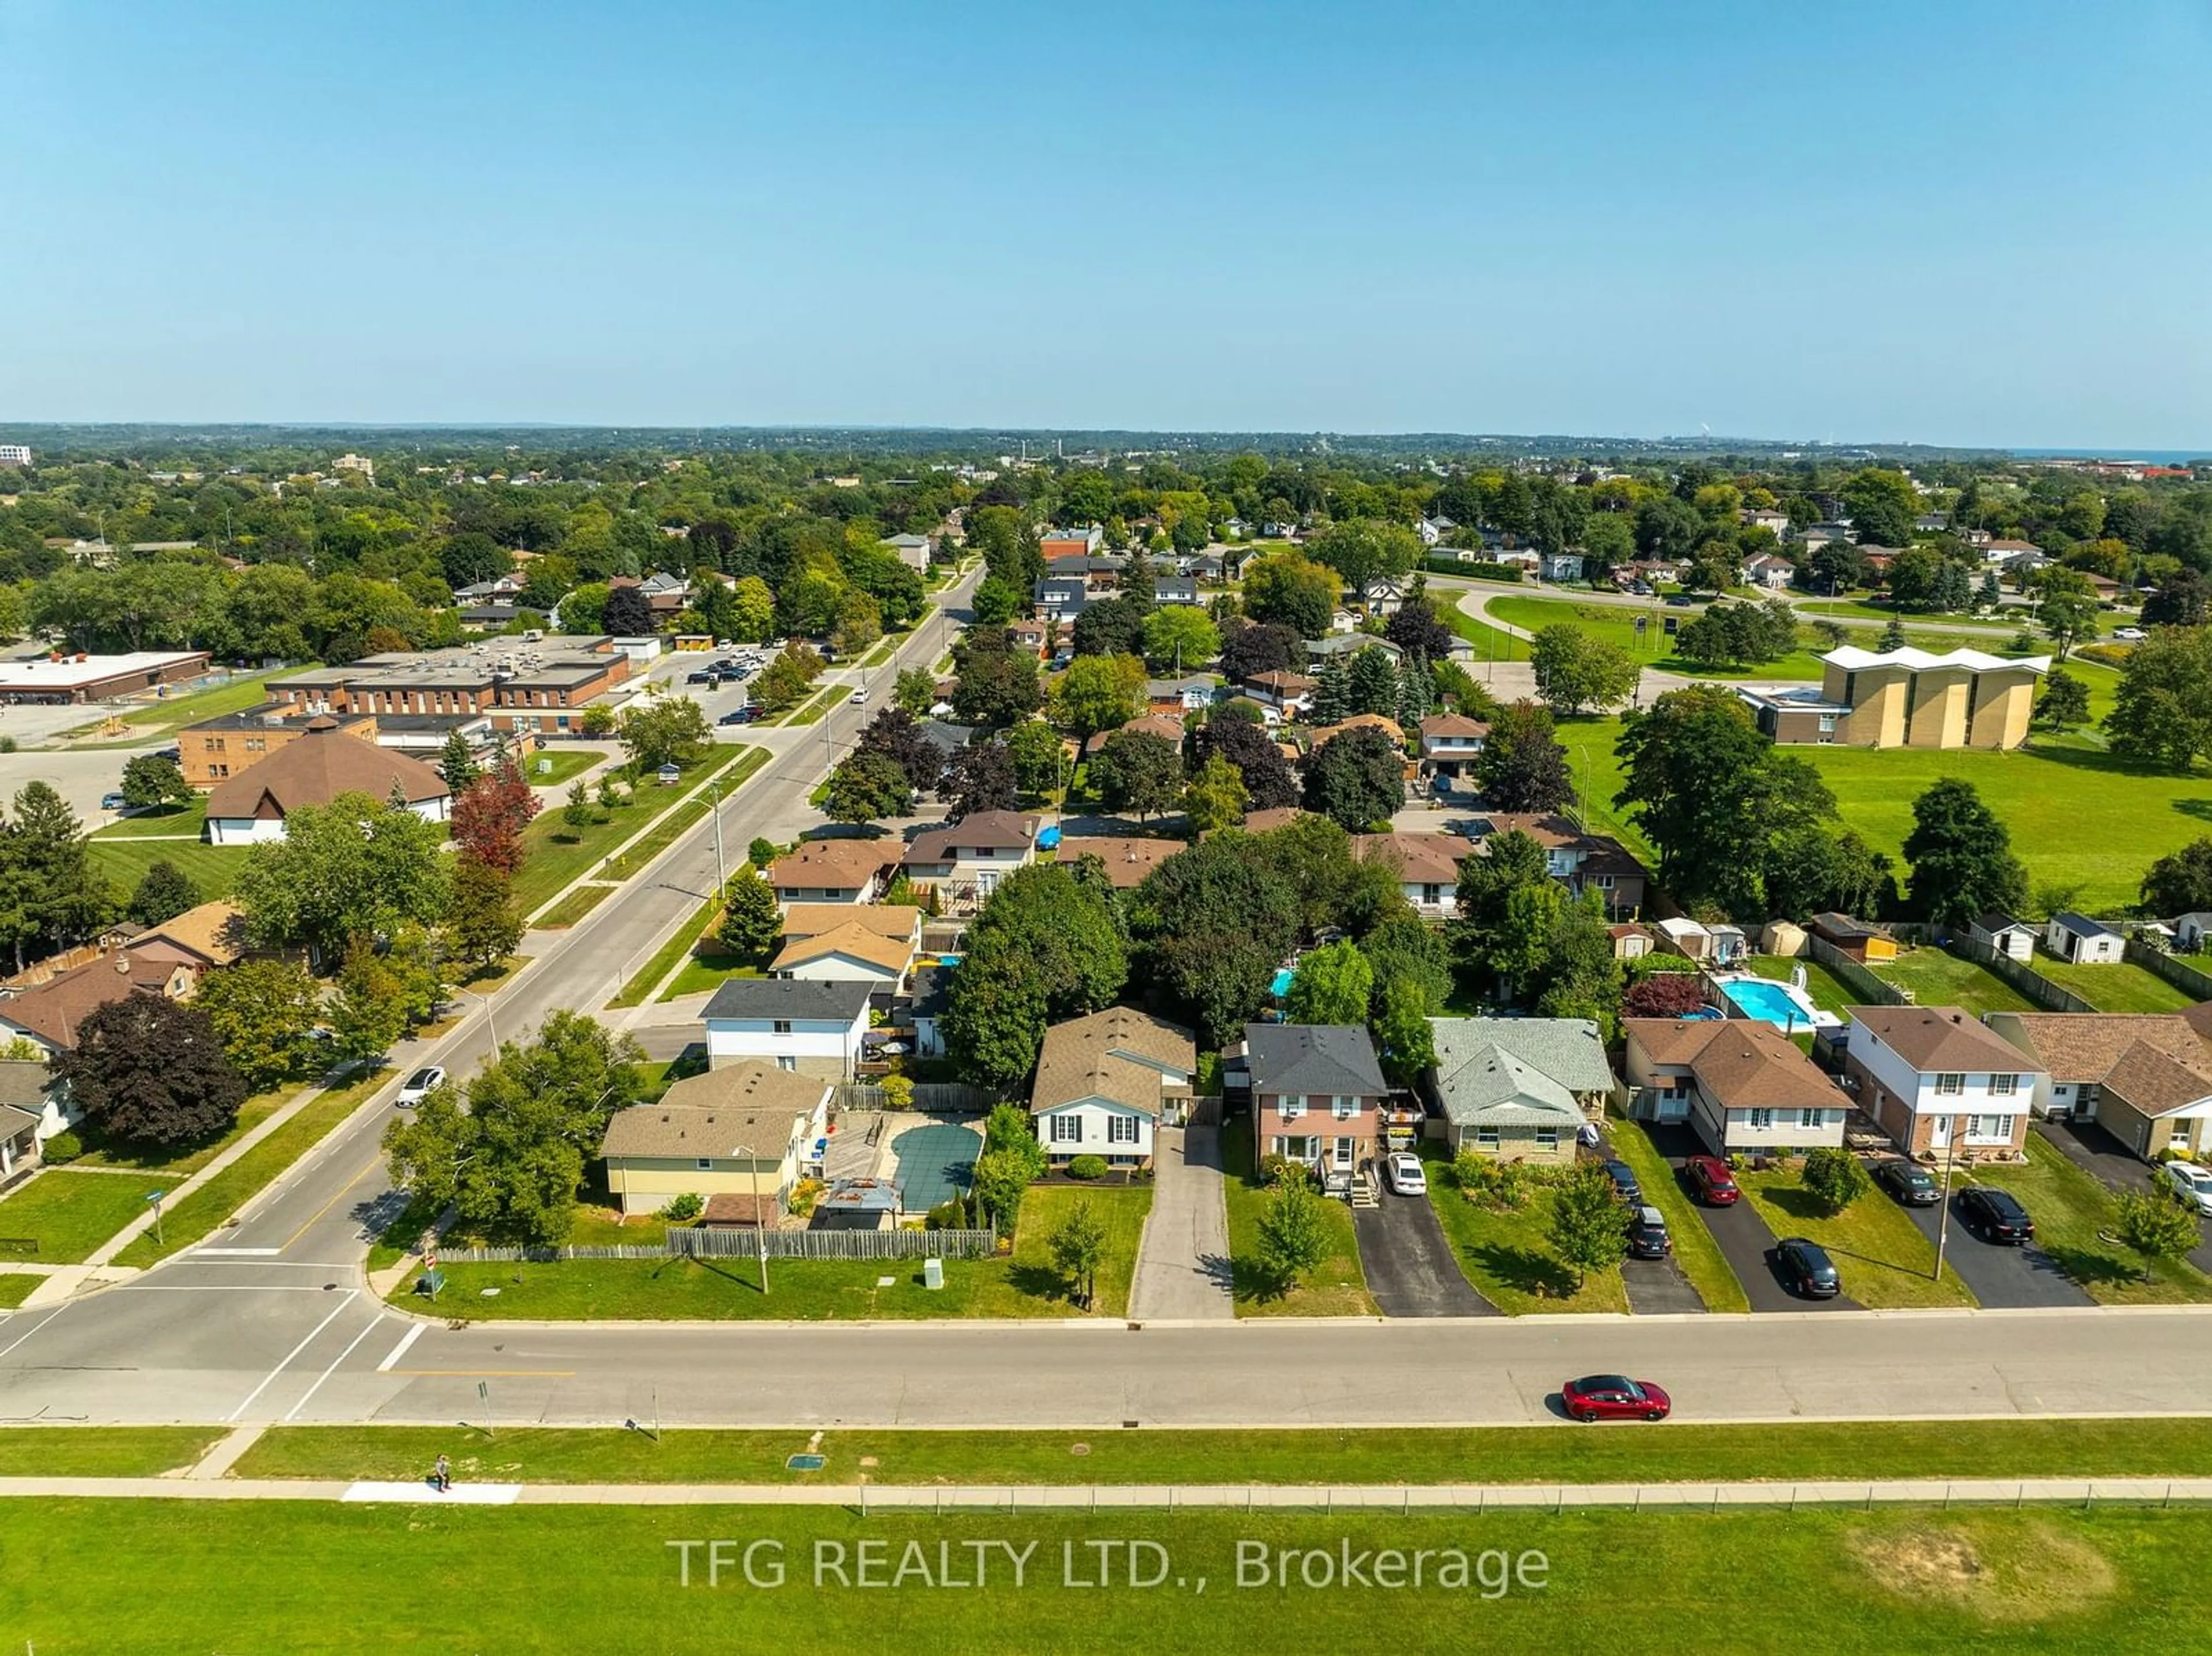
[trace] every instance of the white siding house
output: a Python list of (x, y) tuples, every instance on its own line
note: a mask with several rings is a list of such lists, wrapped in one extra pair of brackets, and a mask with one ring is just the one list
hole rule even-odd
[(737, 979), (725, 982), (708, 1002), (702, 1015), (710, 1069), (750, 1059), (805, 1075), (842, 1080), (853, 1078), (868, 1022), (870, 986), (864, 982), (811, 981), (787, 979)]
[(1846, 1040), (1845, 1076), (1856, 1092), (1858, 1106), (1912, 1156), (1982, 1157), (2016, 1156), (2023, 1142), (2033, 1103), (2048, 1079), (2037, 1062), (1956, 1007), (1851, 1007)]

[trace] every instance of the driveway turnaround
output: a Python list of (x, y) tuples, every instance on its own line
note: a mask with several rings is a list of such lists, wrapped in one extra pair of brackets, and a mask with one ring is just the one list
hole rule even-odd
[(1223, 1168), (1217, 1126), (1158, 1129), (1155, 1140), (1153, 1200), (1145, 1227), (1131, 1293), (1129, 1316), (1132, 1321), (1233, 1320), (1232, 1272), (1226, 1228)]
[[(1956, 1193), (1945, 1245), (1945, 1259), (1985, 1308), (2080, 1307), (2094, 1304), (2092, 1298), (2064, 1275), (2055, 1262), (2039, 1247), (2019, 1247), (1987, 1242), (1973, 1233), (1958, 1209)], [(1908, 1209), (1916, 1225), (1934, 1242), (1941, 1227), (1941, 1210), (1933, 1206)], [(1888, 1200), (1878, 1192), (1859, 1198), (1863, 1200)]]
[(1638, 1314), (1699, 1313), (1708, 1309), (1695, 1287), (1690, 1283), (1672, 1254), (1660, 1259), (1625, 1259), (1622, 1263), (1623, 1277), (1632, 1310)]
[(1384, 1191), (1376, 1209), (1353, 1209), (1357, 1241), (1369, 1289), (1384, 1316), (1395, 1318), (1455, 1317), (1501, 1314), (1469, 1284), (1453, 1254), (1437, 1216), (1426, 1197), (1401, 1196)]

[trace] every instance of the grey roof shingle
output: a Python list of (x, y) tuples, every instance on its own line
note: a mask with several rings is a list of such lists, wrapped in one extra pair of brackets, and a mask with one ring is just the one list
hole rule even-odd
[(701, 1014), (704, 1020), (760, 1018), (837, 1022), (848, 1024), (861, 1016), (869, 1002), (871, 986), (864, 982), (799, 980), (731, 979), (719, 987)]
[(1366, 1030), (1357, 1027), (1255, 1023), (1246, 1025), (1245, 1036), (1252, 1085), (1255, 1093), (1379, 1095), (1389, 1091)]
[(1437, 1078), (1439, 1095), (1447, 1100), (1455, 1073), (1491, 1047), (1502, 1050), (1571, 1093), (1609, 1092), (1615, 1083), (1595, 1023), (1587, 1019), (1513, 1018), (1431, 1018), (1437, 1059), (1432, 1073)]

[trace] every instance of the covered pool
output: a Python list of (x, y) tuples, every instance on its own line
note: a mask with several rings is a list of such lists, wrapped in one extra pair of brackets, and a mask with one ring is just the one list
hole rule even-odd
[(903, 1207), (913, 1214), (940, 1204), (969, 1188), (972, 1182), (975, 1162), (983, 1144), (981, 1133), (972, 1128), (951, 1123), (935, 1123), (902, 1131), (891, 1143)]

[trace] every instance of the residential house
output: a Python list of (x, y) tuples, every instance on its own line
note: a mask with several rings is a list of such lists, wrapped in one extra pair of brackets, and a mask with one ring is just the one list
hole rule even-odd
[[(1400, 646), (1377, 634), (1344, 629), (1316, 640), (1307, 640), (1304, 644), (1305, 654), (1310, 663), (1316, 664), (1332, 658), (1340, 658), (1348, 661), (1367, 648), (1379, 649), (1395, 663), (1401, 659), (1403, 652)], [(1346, 619), (1356, 627), (1357, 618), (1347, 616)]]
[(1121, 1005), (1048, 1028), (1043, 1038), (1030, 1104), (1037, 1134), (1054, 1166), (1086, 1154), (1100, 1156), (1112, 1168), (1150, 1167), (1157, 1125), (1178, 1124), (1186, 1117), (1197, 1069), (1192, 1032)]
[(1790, 538), (1790, 521), (1787, 513), (1778, 510), (1752, 507), (1740, 512), (1740, 519), (1747, 527), (1765, 528), (1780, 542)]
[(1097, 858), (1103, 867), (1109, 883), (1118, 890), (1133, 889), (1155, 869), (1170, 858), (1188, 847), (1182, 840), (1127, 836), (1085, 836), (1078, 838), (1063, 837), (1054, 849), (1054, 859), (1063, 864), (1074, 864), (1087, 858)]
[(1458, 525), (1452, 520), (1441, 515), (1435, 518), (1424, 518), (1415, 525), (1415, 532), (1424, 547), (1433, 549), (1440, 543), (1445, 535)]
[(1808, 932), (1852, 960), (1862, 964), (1893, 961), (1899, 953), (1895, 937), (1881, 928), (1832, 911), (1814, 915), (1808, 923)]
[(607, 1121), (601, 1148), (609, 1192), (624, 1216), (659, 1213), (680, 1194), (693, 1193), (707, 1198), (734, 1197), (755, 1224), (772, 1228), (799, 1179), (809, 1151), (826, 1131), (831, 1083), (757, 1062), (745, 1061), (676, 1082), (659, 1101), (619, 1110)]
[(1146, 689), (1148, 706), (1152, 713), (1176, 716), (1212, 707), (1217, 696), (1218, 681), (1208, 676), (1200, 675), (1175, 678), (1147, 680)]
[(2045, 928), (2044, 941), (2047, 949), (2061, 959), (2078, 964), (2117, 963), (2124, 958), (2124, 939), (2122, 934), (2073, 911), (2063, 911), (2051, 916)]
[(911, 881), (941, 885), (957, 900), (984, 901), (1006, 875), (1034, 860), (1039, 820), (1012, 810), (981, 811), (917, 834), (908, 845), (903, 870)]
[(47, 1056), (75, 1049), (79, 1026), (92, 1012), (132, 992), (156, 993), (174, 999), (187, 998), (198, 976), (192, 968), (157, 958), (142, 957), (125, 949), (60, 974), (45, 982), (0, 999), (0, 1046), (19, 1035), (34, 1044)]
[(126, 946), (139, 959), (161, 968), (180, 968), (191, 973), (194, 986), (210, 971), (231, 965), (246, 951), (242, 913), (236, 905), (221, 900), (203, 903), (136, 936)]
[(1988, 1028), (2023, 1053), (2040, 1071), (2033, 1098), (2033, 1113), (2055, 1119), (2097, 1121), (2124, 1146), (2148, 1162), (2169, 1149), (2199, 1157), (2212, 1156), (2212, 1049), (2187, 1017), (2178, 1015), (2107, 1015), (2094, 1013), (2000, 1012), (1986, 1015)]
[(915, 963), (916, 945), (913, 937), (886, 935), (881, 929), (860, 923), (858, 917), (872, 912), (869, 905), (858, 905), (847, 909), (856, 919), (813, 935), (796, 937), (787, 935), (769, 968), (770, 978), (860, 983), (886, 995), (902, 991)]
[(1153, 602), (1158, 605), (1198, 606), (1203, 602), (1194, 576), (1157, 576), (1152, 582)]
[(1389, 1092), (1367, 1031), (1361, 1027), (1248, 1023), (1241, 1046), (1224, 1056), (1224, 1086), (1249, 1090), (1257, 1155), (1279, 1156), (1328, 1175), (1350, 1178), (1384, 1148), (1384, 1112)]
[(769, 865), (765, 874), (781, 904), (818, 903), (862, 904), (872, 901), (881, 892), (901, 857), (896, 842), (865, 838), (832, 838), (805, 841)]
[(1458, 776), (1465, 773), (1479, 756), (1491, 729), (1488, 724), (1454, 713), (1431, 714), (1420, 721), (1419, 730), (1423, 759), (1435, 775)]
[(1861, 1110), (1909, 1155), (1976, 1159), (2013, 1158), (2020, 1154), (2033, 1098), (2048, 1080), (2036, 1061), (1956, 1007), (1850, 1007), (1844, 1046), (1844, 1078)]
[(1137, 717), (1112, 730), (1098, 731), (1091, 737), (1085, 748), (1085, 757), (1095, 756), (1113, 736), (1125, 733), (1150, 735), (1180, 746), (1186, 734), (1181, 716), (1176, 713), (1146, 713)]
[(868, 1023), (872, 990), (868, 983), (791, 979), (730, 979), (716, 990), (702, 1012), (710, 1069), (750, 1060), (810, 1077), (849, 1081), (854, 1074)]
[(1319, 687), (1317, 679), (1285, 670), (1272, 670), (1250, 676), (1244, 682), (1249, 695), (1263, 706), (1276, 709), (1287, 717), (1295, 717), (1309, 708), (1314, 691)]
[(925, 573), (928, 571), (932, 554), (932, 543), (927, 537), (910, 533), (902, 533), (889, 537), (884, 543), (907, 567)]
[(1626, 1077), (1637, 1119), (1690, 1122), (1710, 1149), (1721, 1156), (1841, 1146), (1850, 1101), (1790, 1038), (1765, 1021), (1749, 1018), (1698, 1019), (1632, 1018), (1624, 1021)]
[(2034, 927), (2002, 913), (1992, 911), (1975, 917), (1968, 925), (1968, 937), (2008, 959), (2022, 962), (2033, 961), (2038, 933)]
[(1425, 915), (1449, 919), (1456, 911), (1456, 889), (1460, 862), (1476, 852), (1474, 842), (1460, 835), (1439, 833), (1390, 833), (1353, 835), (1352, 839), (1352, 855), (1359, 861), (1384, 863), (1394, 869), (1405, 898)]
[(1984, 561), (1993, 564), (2011, 565), (2022, 559), (2040, 559), (2043, 555), (2041, 549), (2033, 543), (2017, 539), (1988, 538), (1978, 543)]
[(39, 1166), (46, 1140), (70, 1128), (80, 1117), (54, 1083), (51, 1068), (42, 1061), (0, 1059), (0, 1181), (9, 1180)]
[(1650, 877), (1649, 871), (1613, 838), (1585, 833), (1570, 819), (1558, 814), (1486, 812), (1474, 823), (1478, 850), (1486, 848), (1489, 840), (1508, 832), (1521, 832), (1535, 840), (1547, 853), (1548, 871), (1575, 897), (1592, 889), (1599, 893), (1611, 918), (1631, 917), (1644, 906)]
[(337, 719), (322, 716), (309, 719), (298, 738), (216, 784), (208, 795), (205, 813), (207, 838), (215, 845), (246, 844), (283, 838), (285, 816), (303, 806), (324, 806), (344, 793), (363, 794), (380, 804), (397, 795), (417, 816), (435, 823), (449, 819), (452, 792), (440, 771), (416, 759), (342, 733)]
[(1086, 579), (1079, 575), (1047, 575), (1036, 580), (1033, 591), (1033, 614), (1036, 620), (1055, 622), (1073, 620), (1088, 606), (1094, 597)]
[(915, 905), (872, 904), (854, 905), (830, 902), (793, 902), (783, 909), (781, 933), (782, 943), (816, 937), (849, 925), (859, 925), (875, 935), (920, 950), (925, 911)]
[(1571, 1163), (1584, 1125), (1602, 1121), (1605, 1102), (1617, 1085), (1596, 1023), (1582, 1018), (1431, 1018), (1437, 1062), (1421, 1076), (1420, 1091), (1432, 1110), (1431, 1126), (1455, 1152), (1464, 1149), (1504, 1160)]
[(1018, 619), (1010, 624), (1008, 630), (1011, 642), (1015, 651), (1036, 655), (1041, 659), (1051, 654), (1056, 630), (1052, 622), (1035, 619)]
[(1587, 565), (1587, 555), (1579, 551), (1564, 550), (1541, 554), (1539, 566), (1544, 579), (1558, 583), (1577, 582), (1583, 579)]
[(1778, 553), (1761, 553), (1747, 561), (1743, 567), (1746, 581), (1766, 590), (1778, 591), (1786, 590), (1795, 579), (1796, 569), (1790, 559)]

